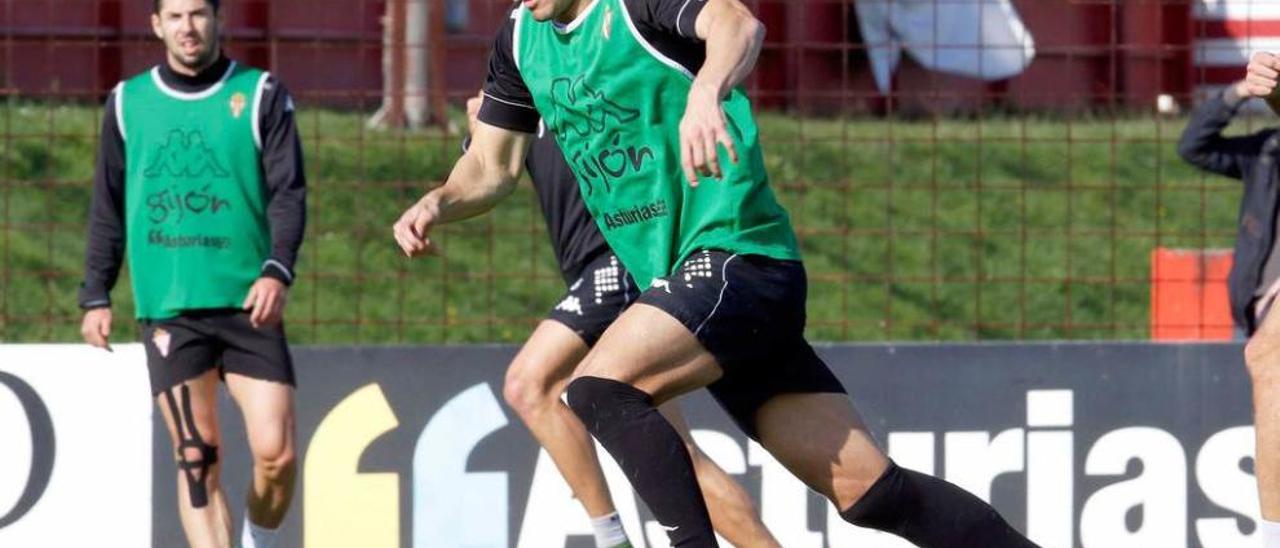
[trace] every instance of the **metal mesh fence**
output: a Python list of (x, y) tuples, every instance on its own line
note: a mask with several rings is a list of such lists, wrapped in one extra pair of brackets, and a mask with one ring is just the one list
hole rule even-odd
[[(747, 86), (757, 105), (771, 182), (798, 230), (810, 278), (809, 325), (814, 340), (1149, 339), (1162, 283), (1185, 281), (1162, 277), (1152, 258), (1157, 249), (1229, 249), (1234, 236), (1240, 183), (1198, 172), (1178, 158), (1175, 143), (1197, 98), (1243, 75), (1245, 51), (1267, 48), (1268, 32), (1280, 33), (1280, 2), (1100, 0), (915, 0), (803, 1), (748, 1), (770, 29), (759, 67)], [(308, 232), (287, 315), (292, 340), (307, 343), (519, 342), (564, 292), (537, 203), (527, 184), (489, 216), (442, 228), (443, 257), (411, 262), (398, 255), (389, 231), (393, 221), (424, 189), (443, 180), (459, 151), (462, 101), (483, 83), (488, 48), (509, 4), (496, 0), (430, 0), (426, 39), (401, 46), (385, 65), (383, 22), (394, 5), (372, 0), (227, 0), (228, 54), (276, 73), (296, 97), (310, 185)], [(4, 0), (0, 2), (3, 102), (0, 106), (0, 342), (77, 341), (79, 318), (74, 296), (83, 272), (85, 223), (103, 97), (118, 80), (158, 62), (162, 51), (147, 27), (150, 0)], [(371, 129), (366, 122), (383, 103), (383, 70), (399, 70), (416, 50), (429, 58), (430, 125), (419, 129)], [(127, 271), (115, 290), (117, 341), (136, 337)], [(1183, 317), (1190, 328), (1228, 328), (1221, 301), (1210, 299)], [(1245, 117), (1230, 132), (1252, 131), (1272, 122), (1266, 117)], [(957, 22), (980, 29), (976, 41), (954, 28)]]

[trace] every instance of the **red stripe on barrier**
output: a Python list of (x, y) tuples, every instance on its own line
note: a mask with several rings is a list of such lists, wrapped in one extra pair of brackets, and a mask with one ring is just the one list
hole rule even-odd
[(1202, 39), (1225, 38), (1240, 38), (1263, 37), (1267, 38), (1280, 37), (1280, 20), (1204, 20), (1196, 22), (1197, 37)]

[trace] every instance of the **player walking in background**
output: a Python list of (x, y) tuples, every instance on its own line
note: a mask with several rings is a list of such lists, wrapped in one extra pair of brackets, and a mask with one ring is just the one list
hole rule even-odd
[(850, 523), (896, 534), (925, 547), (989, 547), (1032, 546), (983, 501), (944, 481), (895, 466), (877, 446), (851, 404), (843, 387), (804, 339), (806, 277), (789, 220), (769, 188), (752, 108), (738, 85), (751, 72), (763, 41), (763, 27), (738, 0), (523, 0), (499, 34), (491, 56), (486, 95), (469, 151), (457, 162), (446, 184), (428, 193), (396, 222), (395, 237), (409, 256), (434, 251), (430, 227), (480, 214), (512, 190), (541, 115), (577, 176), (585, 203), (615, 254), (646, 290), (606, 331), (584, 360), (567, 388), (569, 404), (595, 438), (611, 453), (676, 546), (716, 546), (710, 519), (684, 441), (655, 407), (679, 395), (706, 386), (742, 429), (810, 487), (827, 497)]
[(1277, 244), (1277, 186), (1280, 182), (1276, 161), (1280, 158), (1280, 136), (1275, 129), (1267, 129), (1245, 137), (1223, 138), (1221, 132), (1246, 98), (1262, 97), (1277, 111), (1276, 85), (1280, 72), (1280, 58), (1270, 53), (1257, 53), (1250, 60), (1245, 80), (1227, 89), (1221, 96), (1212, 97), (1197, 110), (1183, 135), (1179, 152), (1190, 162), (1208, 171), (1243, 180), (1245, 184), (1233, 265), (1229, 278), (1230, 299), (1234, 320), (1251, 336), (1245, 348), (1245, 361), (1252, 385), (1256, 439), (1255, 470), (1260, 498), (1262, 521), (1259, 528), (1265, 548), (1280, 548), (1280, 320), (1269, 314), (1280, 291), (1280, 248)]
[(219, 478), (219, 435), (216, 395), (220, 375), (243, 414), (254, 465), (240, 546), (271, 547), (290, 503), (294, 482), (294, 372), (281, 319), (305, 222), (305, 179), (292, 102), (284, 87), (267, 73), (235, 63), (221, 52), (220, 41), (223, 22), (219, 0), (155, 0), (150, 24), (167, 49), (165, 62), (116, 86), (106, 104), (90, 214), (85, 278), (79, 298), (84, 314), (81, 334), (90, 345), (108, 349), (112, 322), (110, 294), (127, 251), (138, 320), (142, 323), (152, 390), (172, 438), (177, 465), (179, 513), (190, 545), (201, 547), (232, 547), (233, 523)]
[[(597, 548), (630, 546), (610, 496), (592, 441), (584, 426), (560, 398), (575, 367), (609, 325), (641, 294), (626, 270), (610, 250), (583, 203), (575, 178), (553, 137), (541, 130), (524, 163), (535, 189), (568, 292), (538, 326), (508, 368), (503, 396), (551, 457), (591, 519)], [(748, 494), (723, 470), (697, 448), (675, 401), (662, 405), (659, 410), (678, 431), (692, 458), (697, 480), (704, 493), (714, 529), (736, 547), (777, 547), (778, 543), (760, 520)], [(483, 94), (467, 101), (469, 127), (475, 128)]]

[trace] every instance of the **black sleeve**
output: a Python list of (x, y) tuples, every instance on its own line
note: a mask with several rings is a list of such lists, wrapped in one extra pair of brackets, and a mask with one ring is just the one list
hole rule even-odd
[(1221, 131), (1229, 125), (1243, 102), (1229, 105), (1222, 94), (1217, 94), (1207, 100), (1194, 111), (1179, 141), (1178, 150), (1181, 157), (1191, 164), (1208, 171), (1237, 179), (1242, 178), (1257, 157), (1271, 132), (1260, 132), (1249, 136), (1228, 138), (1222, 136)]
[(105, 106), (98, 152), (96, 162), (88, 222), (84, 280), (78, 294), (78, 303), (82, 309), (102, 308), (111, 306), (110, 293), (117, 281), (122, 264), (125, 244), (124, 205), (125, 141), (120, 131), (115, 110), (115, 95), (118, 91), (109, 95)]
[(514, 20), (508, 18), (498, 33), (490, 56), (488, 74), (484, 89), (484, 98), (478, 118), (487, 124), (513, 131), (525, 133), (536, 133), (540, 117), (533, 103), (531, 95), (524, 82), (514, 58), (513, 45)]
[(270, 257), (262, 266), (262, 275), (277, 279), (287, 284), (292, 284), (299, 249), (303, 240), (306, 222), (306, 181), (302, 149), (294, 115), (294, 103), (286, 88), (272, 76), (265, 84), (259, 120), (262, 151), (262, 167), (268, 195), (267, 214), (271, 232), (272, 246)]
[(706, 0), (624, 0), (634, 22), (641, 28), (646, 28), (662, 33), (673, 34), (691, 40), (698, 40), (696, 33), (696, 19), (706, 5)]

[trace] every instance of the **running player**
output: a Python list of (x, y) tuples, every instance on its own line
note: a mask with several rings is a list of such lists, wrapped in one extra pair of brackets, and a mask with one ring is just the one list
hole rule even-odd
[(430, 227), (481, 213), (512, 189), (540, 116), (554, 134), (578, 179), (585, 202), (613, 251), (646, 290), (606, 331), (584, 359), (567, 388), (568, 403), (594, 437), (611, 453), (676, 546), (716, 546), (710, 519), (681, 438), (654, 406), (705, 386), (743, 430), (810, 487), (827, 497), (850, 523), (896, 534), (924, 547), (1032, 547), (987, 504), (952, 484), (895, 466), (878, 447), (856, 413), (840, 383), (804, 339), (806, 278), (789, 219), (770, 191), (751, 106), (738, 84), (751, 72), (763, 40), (763, 27), (738, 0), (523, 0), (499, 34), (491, 56), (486, 94), (470, 149), (455, 166), (446, 184), (425, 194), (396, 224), (395, 237), (409, 256), (433, 252)]
[(190, 545), (205, 547), (232, 547), (232, 519), (220, 481), (216, 395), (220, 375), (243, 414), (254, 464), (240, 546), (271, 547), (291, 500), (294, 483), (294, 372), (281, 321), (305, 222), (305, 183), (301, 151), (289, 95), (270, 74), (228, 60), (219, 47), (223, 20), (218, 0), (155, 0), (150, 24), (167, 49), (166, 59), (153, 69), (118, 84), (106, 104), (91, 207), (85, 278), (79, 298), (84, 314), (81, 334), (90, 345), (108, 349), (112, 322), (110, 294), (127, 251), (138, 318), (142, 325), (152, 391), (172, 438), (177, 468), (179, 515)]
[[(610, 496), (590, 438), (581, 422), (560, 398), (573, 370), (617, 315), (639, 296), (639, 289), (607, 245), (586, 209), (573, 174), (553, 138), (540, 129), (525, 163), (535, 189), (568, 292), (532, 334), (508, 369), (503, 396), (552, 458), (591, 519), (597, 548), (630, 546)], [(734, 545), (743, 548), (780, 546), (760, 520), (747, 493), (695, 445), (676, 402), (671, 401), (658, 408), (681, 435), (692, 458), (699, 485), (703, 491), (715, 530)], [(469, 126), (475, 128), (483, 94), (467, 102)]]

